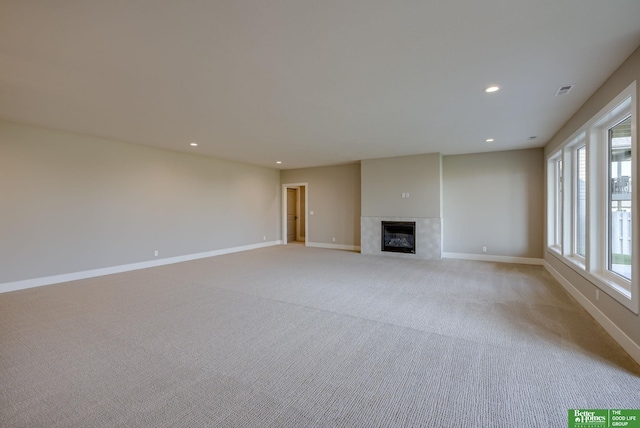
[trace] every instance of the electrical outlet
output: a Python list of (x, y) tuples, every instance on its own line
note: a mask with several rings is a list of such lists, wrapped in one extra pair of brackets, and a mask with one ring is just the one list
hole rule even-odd
[(266, 241), (266, 236), (263, 236), (263, 241)]
[(596, 289), (596, 301), (599, 301), (600, 294), (600, 290), (598, 289)]
[(487, 252), (487, 247), (485, 246), (482, 247), (482, 252), (485, 253)]
[(334, 238), (333, 236), (332, 241), (335, 242), (336, 240), (335, 236)]
[(159, 251), (157, 250), (154, 251), (154, 255), (156, 258), (159, 254)]

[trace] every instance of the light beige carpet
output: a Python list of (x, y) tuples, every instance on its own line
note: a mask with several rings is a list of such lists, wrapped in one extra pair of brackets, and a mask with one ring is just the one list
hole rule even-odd
[(335, 427), (566, 427), (568, 408), (640, 408), (640, 368), (541, 267), (451, 260), (425, 262), (295, 246), (275, 247), (74, 282), (0, 294), (0, 427)]

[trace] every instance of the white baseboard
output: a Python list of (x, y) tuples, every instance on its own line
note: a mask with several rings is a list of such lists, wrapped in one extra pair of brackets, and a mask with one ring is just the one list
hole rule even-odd
[(598, 308), (577, 289), (559, 272), (548, 263), (544, 261), (543, 265), (548, 272), (562, 285), (573, 298), (577, 300), (580, 305), (584, 307), (587, 311), (607, 332), (628, 354), (640, 365), (640, 345), (636, 343)]
[(335, 244), (319, 243), (311, 242), (307, 242), (305, 246), (312, 247), (341, 250), (352, 251), (356, 251), (360, 252), (361, 248), (360, 246), (349, 245)]
[(272, 241), (230, 248), (186, 255), (116, 266), (71, 273), (31, 279), (4, 283), (0, 284), (0, 293), (1, 293), (42, 286), (71, 281), (142, 269), (210, 257), (267, 247), (282, 244), (282, 240)]
[(483, 261), (498, 262), (519, 264), (538, 265), (543, 265), (543, 259), (535, 258), (514, 257), (510, 256), (487, 255), (460, 253), (443, 252), (442, 256), (443, 258), (468, 260)]

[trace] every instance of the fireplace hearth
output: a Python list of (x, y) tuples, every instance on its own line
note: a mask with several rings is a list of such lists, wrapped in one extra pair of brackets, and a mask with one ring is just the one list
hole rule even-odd
[(415, 241), (416, 222), (381, 221), (382, 231), (381, 235), (382, 239), (381, 251), (405, 253), (415, 254), (416, 250)]

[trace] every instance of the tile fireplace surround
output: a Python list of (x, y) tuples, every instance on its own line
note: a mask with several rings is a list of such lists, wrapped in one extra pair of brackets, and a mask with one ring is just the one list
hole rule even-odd
[[(441, 218), (394, 217), (361, 217), (361, 254), (372, 254), (398, 257), (424, 259), (433, 259), (438, 260), (442, 258), (442, 237)], [(411, 254), (384, 252), (381, 249), (381, 221), (391, 221), (412, 222), (416, 222), (416, 254)]]

